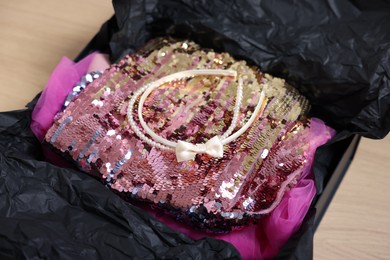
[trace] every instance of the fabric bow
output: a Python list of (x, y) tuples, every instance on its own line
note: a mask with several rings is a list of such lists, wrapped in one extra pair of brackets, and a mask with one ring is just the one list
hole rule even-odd
[(196, 145), (186, 142), (182, 141), (178, 141), (175, 149), (177, 161), (180, 162), (190, 160), (194, 160), (197, 153), (205, 153), (213, 157), (220, 158), (224, 157), (223, 156), (223, 144), (219, 137), (215, 136), (203, 144), (194, 144)]

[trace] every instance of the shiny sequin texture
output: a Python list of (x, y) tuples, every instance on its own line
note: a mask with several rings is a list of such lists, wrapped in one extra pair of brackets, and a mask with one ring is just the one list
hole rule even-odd
[[(244, 61), (235, 60), (228, 54), (203, 49), (191, 41), (176, 42), (171, 39), (158, 39), (151, 42), (138, 52), (127, 56), (104, 72), (82, 91), (74, 95), (63, 111), (59, 113), (44, 140), (55, 150), (71, 158), (82, 169), (99, 178), (108, 186), (126, 199), (148, 202), (174, 216), (177, 220), (189, 223), (201, 229), (217, 232), (225, 232), (253, 222), (276, 207), (284, 193), (296, 182), (306, 161), (305, 152), (308, 148), (310, 120), (304, 118), (310, 108), (308, 101), (283, 80), (261, 73), (256, 67), (250, 66)], [(266, 99), (257, 119), (244, 134), (224, 147), (223, 158), (212, 158), (205, 154), (197, 154), (194, 160), (177, 163), (174, 152), (159, 149), (144, 143), (133, 132), (126, 117), (128, 102), (133, 92), (150, 82), (167, 75), (184, 70), (203, 68), (236, 70), (243, 81), (243, 97), (236, 130), (243, 126), (252, 114), (264, 84)], [(230, 77), (199, 76), (164, 84), (150, 94), (144, 104), (143, 115), (148, 125), (154, 132), (171, 141), (181, 140), (192, 143), (202, 143), (214, 136), (223, 134), (229, 126), (232, 119), (238, 81)], [(137, 111), (133, 111), (134, 119), (138, 125)]]
[(94, 72), (92, 72), (88, 73), (81, 78), (80, 82), (78, 82), (73, 86), (72, 91), (72, 92), (68, 94), (66, 98), (62, 108), (65, 109), (75, 97), (79, 95), (86, 87), (96, 79), (99, 78), (102, 73), (98, 71)]

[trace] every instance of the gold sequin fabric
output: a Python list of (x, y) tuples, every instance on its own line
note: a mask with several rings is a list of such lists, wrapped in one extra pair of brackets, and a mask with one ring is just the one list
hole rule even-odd
[[(45, 142), (55, 150), (74, 162), (83, 170), (98, 178), (125, 199), (147, 202), (174, 216), (177, 220), (189, 223), (199, 228), (216, 232), (225, 232), (253, 222), (276, 207), (283, 195), (299, 178), (306, 161), (306, 151), (309, 147), (310, 120), (304, 117), (309, 109), (308, 101), (283, 80), (263, 73), (256, 67), (234, 58), (226, 53), (219, 53), (203, 48), (191, 41), (177, 41), (165, 38), (153, 40), (141, 50), (125, 57), (108, 69), (73, 100), (68, 105), (65, 110), (56, 115), (55, 121), (45, 137)], [(136, 136), (128, 123), (127, 112), (129, 100), (135, 91), (146, 84), (167, 75), (186, 69), (234, 69), (243, 80), (243, 98), (236, 129), (240, 129), (251, 116), (263, 89), (266, 97), (262, 109), (249, 129), (237, 139), (225, 145), (223, 158), (213, 158), (205, 154), (199, 154), (191, 161), (177, 162), (174, 152), (158, 149), (147, 144)], [(212, 76), (197, 76), (163, 84), (149, 95), (143, 107), (143, 116), (149, 127), (160, 136), (172, 141), (182, 140), (192, 143), (203, 143), (217, 135), (221, 135), (229, 128), (233, 113), (238, 81), (232, 77)], [(140, 128), (137, 113), (136, 104), (133, 110), (133, 117)]]

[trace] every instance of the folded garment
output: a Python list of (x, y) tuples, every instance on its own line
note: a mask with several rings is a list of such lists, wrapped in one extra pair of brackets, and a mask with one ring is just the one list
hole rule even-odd
[[(299, 133), (303, 133), (301, 132), (305, 133), (300, 135), (305, 137), (305, 139), (298, 139), (300, 138), (296, 139), (302, 142), (304, 140), (306, 141), (300, 146), (293, 147), (293, 143), (295, 145), (299, 145), (299, 142), (298, 144), (293, 142), (286, 146), (291, 148), (289, 149), (296, 148), (293, 150), (298, 151), (298, 147), (301, 147), (304, 151), (304, 153), (300, 153), (300, 155), (304, 155), (304, 159), (300, 160), (305, 163), (301, 163), (297, 168), (299, 168), (299, 173), (294, 176), (300, 176), (300, 180), (297, 185), (289, 190), (291, 186), (293, 186), (297, 180), (297, 178), (293, 178), (289, 179), (289, 181), (283, 188), (283, 192), (277, 193), (279, 192), (274, 192), (275, 196), (270, 199), (270, 201), (267, 201), (268, 204), (266, 208), (271, 208), (270, 205), (272, 206), (272, 212), (267, 215), (259, 220), (259, 223), (255, 226), (250, 226), (243, 229), (234, 231), (228, 234), (221, 234), (215, 235), (203, 233), (199, 231), (195, 231), (187, 226), (183, 226), (177, 223), (178, 222), (173, 222), (168, 218), (164, 215), (160, 215), (157, 210), (152, 212), (160, 219), (165, 222), (172, 227), (180, 230), (185, 233), (194, 238), (199, 238), (203, 236), (208, 235), (214, 236), (218, 238), (223, 239), (232, 243), (238, 248), (242, 254), (244, 258), (251, 258), (255, 256), (257, 257), (262, 256), (266, 257), (271, 256), (277, 252), (277, 251), (283, 244), (288, 238), (299, 226), (302, 221), (303, 218), (306, 213), (308, 208), (315, 193), (314, 184), (312, 180), (310, 180), (310, 174), (309, 174), (313, 157), (314, 156), (314, 152), (316, 148), (317, 147), (325, 142), (333, 135), (333, 131), (324, 125), (323, 122), (317, 119), (310, 119), (310, 127), (308, 127), (308, 124), (304, 125), (301, 121), (297, 120), (296, 120), (301, 111), (305, 111), (307, 108), (306, 109), (304, 105), (301, 104), (305, 104), (304, 99), (300, 99), (300, 100), (301, 108), (298, 113), (292, 113), (295, 115), (291, 116), (290, 114), (291, 117), (295, 117), (295, 119), (288, 118), (288, 114), (286, 118), (291, 120), (287, 120), (284, 118), (280, 118), (279, 117), (279, 121), (274, 119), (278, 119), (278, 118), (271, 118), (271, 115), (275, 117), (280, 116), (285, 116), (285, 114), (281, 113), (282, 114), (273, 113), (271, 112), (275, 112), (271, 109), (270, 110), (270, 105), (267, 106), (268, 110), (268, 112), (265, 108), (262, 115), (265, 119), (258, 120), (254, 124), (258, 126), (259, 129), (263, 127), (265, 126), (263, 125), (269, 125), (269, 129), (272, 129), (272, 122), (278, 122), (282, 125), (284, 126), (279, 129), (276, 129), (281, 132), (283, 131), (280, 129), (285, 129), (284, 133), (290, 133), (292, 137), (285, 138), (285, 139), (290, 140), (294, 140), (293, 136), (300, 136), (296, 134)], [(77, 80), (73, 79), (71, 83), (69, 81), (65, 82), (62, 86), (62, 82), (56, 86), (55, 86), (57, 82), (54, 80), (49, 81), (49, 83), (42, 96), (44, 97), (50, 95), (55, 95), (56, 88), (62, 89), (62, 90), (66, 89), (61, 96), (58, 96), (58, 101), (56, 105), (57, 106), (52, 105), (50, 106), (51, 110), (52, 111), (45, 111), (45, 109), (42, 109), (34, 111), (34, 115), (32, 127), (35, 132), (40, 133), (39, 137), (42, 137), (42, 133), (43, 133), (48, 130), (48, 125), (50, 125), (53, 120), (54, 115), (57, 111), (61, 109), (64, 100), (76, 81), (80, 79), (80, 75)], [(89, 99), (90, 107), (95, 109), (99, 109), (99, 101), (104, 101), (106, 102), (107, 95), (113, 95), (112, 96), (114, 99), (122, 95), (116, 95), (114, 90), (112, 94), (111, 93), (111, 89), (118, 90), (114, 87), (115, 88), (110, 88), (110, 93), (107, 93), (107, 85), (106, 85), (110, 78), (113, 78), (113, 72), (118, 71), (118, 68), (122, 68), (120, 67), (121, 65), (123, 70), (130, 68), (123, 65), (128, 63), (124, 62), (123, 64), (119, 63), (119, 65), (117, 66), (112, 66), (110, 70), (107, 71), (108, 75), (105, 80), (104, 77), (104, 73), (102, 78), (96, 81), (96, 83), (92, 84), (91, 89), (89, 86), (88, 89), (89, 93), (97, 93), (96, 89), (105, 90), (101, 92), (101, 94), (100, 98), (94, 98), (90, 100)], [(151, 109), (150, 108), (151, 106), (152, 108), (154, 104), (158, 104), (154, 101), (161, 99), (159, 99), (162, 94), (163, 96), (164, 91), (169, 93), (164, 95), (167, 97), (176, 97), (174, 96), (178, 94), (173, 95), (169, 92), (170, 88), (169, 87), (171, 86), (161, 86), (156, 93), (149, 98), (145, 103), (148, 104), (149, 109), (145, 112), (144, 112), (146, 120), (151, 120), (154, 118), (160, 119), (163, 118), (169, 118), (169, 115), (165, 114), (168, 111), (162, 111), (158, 109), (158, 107)], [(80, 166), (88, 171), (89, 167), (91, 167), (91, 164), (89, 164), (93, 161), (93, 157), (92, 160), (90, 157), (93, 153), (93, 149), (90, 147), (84, 152), (82, 157), (87, 159), (83, 160), (77, 160), (77, 159), (83, 151), (82, 149), (74, 149), (74, 145), (73, 147), (72, 145), (70, 150), (69, 147), (71, 143), (67, 143), (64, 147), (63, 151), (67, 150), (68, 153), (72, 156), (72, 152), (74, 152), (73, 156), (77, 154), (76, 161), (78, 161), (79, 165)], [(112, 170), (105, 173), (103, 172), (99, 172), (104, 176), (103, 179), (107, 184), (109, 184), (113, 189), (118, 188), (116, 189), (122, 192), (125, 191), (124, 185), (115, 185), (117, 182), (120, 183), (118, 180), (125, 178), (126, 174), (125, 175), (122, 171), (122, 177), (118, 178), (119, 175), (120, 177), (120, 173), (112, 173), (110, 172), (114, 169), (110, 169)], [(50, 143), (55, 146), (56, 142), (59, 137), (59, 135), (57, 136), (55, 141), (51, 142), (53, 137), (57, 133), (61, 126), (61, 117), (63, 121), (67, 119), (65, 118), (69, 118), (69, 114), (67, 114), (66, 115), (67, 111), (71, 111), (69, 107), (68, 109), (61, 113), (60, 113), (56, 119), (57, 125), (55, 124), (53, 128), (52, 132), (47, 135), (47, 142)], [(277, 136), (272, 141), (270, 148), (269, 147), (268, 152), (270, 153), (265, 155), (266, 152), (264, 152), (265, 148), (263, 147), (259, 147), (259, 150), (255, 152), (258, 154), (259, 158), (264, 159), (264, 164), (266, 164), (267, 160), (267, 158), (273, 158), (271, 154), (275, 154), (277, 155), (279, 150), (275, 148), (273, 151), (272, 148), (274, 147), (273, 145), (278, 136), (281, 137), (286, 135), (278, 134), (274, 133), (274, 136)], [(191, 140), (191, 138), (194, 134), (198, 133), (200, 128), (206, 121), (205, 122), (201, 120), (203, 118), (196, 118), (197, 113), (193, 113), (191, 118), (190, 116), (189, 125), (191, 121), (192, 118), (195, 122), (194, 118), (197, 119), (195, 126), (191, 127), (190, 130), (190, 134), (186, 133), (186, 137), (188, 138), (190, 142), (195, 140), (196, 141), (195, 139)], [(237, 125), (244, 125), (245, 119), (246, 119), (251, 116), (248, 116), (249, 112), (253, 111), (254, 104), (251, 105), (249, 100), (249, 105), (244, 102), (243, 103), (248, 108), (241, 108), (241, 113), (243, 114), (247, 114), (245, 118), (244, 115), (240, 120), (242, 121)], [(213, 92), (223, 96), (224, 93), (228, 93), (227, 96), (234, 97), (234, 95), (231, 91), (227, 89), (228, 81), (223, 79), (220, 79), (221, 84), (214, 84), (217, 85), (223, 86), (225, 87), (224, 91), (218, 91), (220, 92), (215, 91)], [(214, 58), (216, 57), (213, 57), (211, 64), (216, 64), (218, 68), (218, 64), (226, 66), (226, 64), (229, 64), (228, 62), (224, 62), (224, 59), (231, 59), (231, 57), (226, 56), (221, 59), (220, 57)], [(60, 74), (68, 69), (72, 70), (72, 66), (71, 65), (68, 61), (64, 61), (62, 65), (60, 65), (58, 70), (55, 72)], [(193, 90), (195, 85), (196, 87), (196, 84), (192, 81), (196, 80), (196, 77), (191, 80), (180, 83), (182, 84), (181, 89), (185, 89), (190, 86), (191, 86)], [(215, 122), (212, 122), (214, 126), (217, 122), (222, 120), (225, 124), (224, 126), (220, 127), (220, 129), (225, 129), (229, 128), (228, 122), (224, 122), (228, 120), (223, 120), (223, 115), (221, 115), (219, 119), (218, 117)], [(248, 100), (248, 96), (252, 98), (252, 103), (255, 103), (256, 98), (258, 98), (258, 95), (251, 93), (252, 95), (248, 94), (249, 93), (245, 94), (245, 90), (244, 93), (244, 97), (247, 95), (245, 101)], [(161, 127), (159, 122), (152, 122), (153, 127), (155, 127), (154, 131), (158, 132)], [(300, 102), (296, 102), (294, 103), (290, 101), (288, 102), (281, 102), (281, 104), (283, 104), (288, 107), (294, 107), (295, 103), (296, 104)], [(80, 115), (83, 114), (92, 115), (94, 114), (89, 111), (88, 112), (87, 106), (82, 106), (80, 107), (85, 108)], [(156, 153), (156, 151), (153, 151), (154, 147), (148, 150), (145, 146), (140, 150), (146, 150), (149, 154), (150, 157), (152, 152)], [(126, 111), (125, 106), (121, 113), (119, 112), (118, 114), (122, 119), (126, 117), (128, 115), (125, 113), (123, 113), (123, 110)], [(271, 97), (275, 97), (275, 90), (274, 90), (272, 86), (271, 85), (271, 90), (273, 90), (268, 93), (268, 98), (270, 99), (271, 95), (273, 94), (274, 96)], [(179, 138), (183, 138), (183, 135), (179, 136), (177, 132), (175, 136), (171, 135), (175, 134), (173, 130), (170, 137), (175, 137), (177, 141)], [(153, 202), (152, 196), (154, 196), (153, 192), (151, 192), (151, 194), (148, 198), (148, 192), (144, 197), (149, 200)], [(170, 159), (170, 163), (169, 166), (179, 165), (180, 163)], [(199, 156), (198, 154), (197, 157), (200, 157), (208, 162), (213, 161), (203, 155)], [(117, 138), (118, 135), (116, 131), (115, 134), (114, 138), (117, 140), (123, 140), (122, 137), (124, 135), (120, 134), (121, 138)], [(41, 107), (43, 107), (47, 108), (46, 104), (45, 103), (45, 99), (42, 99), (40, 108)], [(296, 128), (297, 124), (291, 124), (289, 128), (285, 127), (289, 125), (288, 122), (299, 122), (298, 127), (297, 126)], [(125, 148), (122, 152), (124, 151), (126, 152), (120, 156), (125, 156), (130, 149)], [(138, 167), (141, 167), (146, 161), (146, 163), (150, 161), (146, 160), (145, 162), (138, 162)], [(165, 52), (161, 52), (156, 52), (161, 55), (163, 53), (164, 53), (163, 57), (167, 56), (167, 53), (169, 57), (169, 53)], [(264, 75), (264, 79), (270, 81), (271, 83), (274, 79), (270, 77), (266, 78)], [(284, 162), (278, 162), (278, 166), (281, 167), (280, 164), (286, 163), (286, 165), (288, 165), (288, 161)], [(157, 161), (158, 157), (156, 154), (153, 154), (153, 159)], [(233, 160), (234, 156), (234, 155), (230, 154), (231, 157), (228, 157), (228, 160)], [(60, 67), (66, 63), (68, 63), (69, 67), (65, 69), (66, 65), (64, 67)], [(133, 74), (132, 76), (136, 78), (141, 75), (137, 74)], [(109, 132), (107, 131), (114, 130), (118, 130), (116, 129), (104, 129), (108, 132), (104, 133), (105, 134)], [(131, 191), (127, 187), (127, 191), (130, 191), (133, 195), (134, 187)], [(88, 140), (84, 140), (84, 145), (89, 143), (88, 142), (89, 138)], [(87, 94), (86, 95), (87, 91), (86, 92), (81, 94), (89, 98)], [(102, 138), (107, 137), (112, 135), (102, 135)], [(232, 100), (230, 100), (230, 107), (234, 107), (232, 104)], [(163, 106), (167, 107), (171, 104), (164, 104), (163, 102)], [(188, 163), (184, 163), (186, 166), (186, 170), (188, 170)], [(211, 98), (210, 96), (209, 100), (214, 100), (215, 95)], [(68, 136), (70, 136), (68, 132), (64, 130), (64, 132)], [(202, 139), (210, 139), (208, 135)], [(292, 88), (286, 88), (288, 89), (295, 94), (294, 90), (290, 90)], [(108, 126), (108, 124), (111, 128), (113, 126), (109, 123), (105, 125)], [(188, 120), (188, 118), (184, 116), (183, 120)], [(208, 134), (207, 131), (203, 130), (202, 133), (204, 133)], [(132, 138), (137, 138), (137, 136), (133, 134)], [(114, 181), (107, 181), (108, 176), (109, 178)], [(257, 185), (260, 183), (253, 182), (252, 185), (257, 184)], [(131, 131), (131, 129), (126, 129), (125, 127), (125, 131)], [(272, 166), (275, 166), (275, 163), (271, 164), (268, 165)], [(184, 57), (180, 57), (180, 61), (182, 61)], [(203, 92), (205, 91), (201, 91), (203, 97), (205, 96)], [(156, 117), (156, 111), (160, 113)], [(275, 102), (276, 104), (274, 108), (275, 110), (276, 106), (279, 103)], [(230, 68), (235, 63), (233, 62), (234, 63), (230, 64)], [(199, 163), (196, 159), (194, 162), (199, 164)], [(154, 113), (149, 113), (152, 109)], [(268, 184), (270, 184), (270, 180), (268, 178)], [(170, 155), (166, 155), (167, 158), (172, 158), (168, 156)], [(180, 95), (181, 99), (185, 97)], [(53, 102), (53, 99), (50, 99), (50, 102)], [(286, 121), (284, 122), (279, 122), (280, 121), (284, 120), (283, 119)], [(287, 110), (291, 111), (294, 109), (288, 109)], [(242, 152), (242, 150), (237, 149), (238, 151)], [(90, 158), (91, 159), (88, 163), (88, 158)], [(188, 48), (188, 44), (192, 44), (190, 43), (186, 43)], [(134, 86), (130, 84), (128, 87), (131, 86), (135, 87)], [(167, 153), (168, 153), (175, 154), (168, 151)], [(94, 162), (96, 163), (97, 159), (99, 159), (98, 157)], [(107, 166), (107, 162), (105, 162), (105, 166)], [(248, 183), (248, 187), (252, 187)], [(291, 100), (295, 100), (291, 97), (290, 95)], [(106, 158), (110, 157), (107, 154)], [(145, 172), (140, 173), (145, 175)], [(237, 219), (233, 219), (237, 222), (238, 217)], [(210, 228), (210, 225), (208, 225), (207, 228)], [(84, 69), (88, 66), (84, 66), (84, 68), (82, 69)], [(82, 98), (79, 98), (78, 100), (82, 100)], [(248, 137), (247, 136), (243, 135), (245, 136), (240, 136), (243, 137)], [(124, 60), (129, 59), (129, 57), (128, 57)], [(243, 238), (244, 237), (247, 239), (243, 240)], [(183, 43), (179, 43), (182, 45), (183, 47)], [(217, 62), (214, 62), (216, 58)], [(219, 61), (223, 61), (220, 64)], [(139, 78), (135, 80), (139, 81)], [(119, 93), (123, 95), (125, 93)], [(183, 114), (187, 116), (189, 115), (187, 114)], [(64, 118), (64, 115), (68, 116)], [(91, 151), (88, 155), (88, 151)], [(138, 156), (142, 157), (142, 154)], [(282, 196), (284, 192), (284, 196), (282, 198)], [(196, 100), (197, 99), (193, 99), (192, 101)], [(170, 127), (166, 127), (165, 129), (169, 128)], [(205, 201), (203, 200), (203, 204), (204, 204)], [(247, 84), (248, 80), (248, 78), (246, 82)], [(231, 116), (231, 114), (229, 118), (233, 117)], [(98, 129), (94, 128), (96, 132), (96, 130)], [(168, 133), (169, 133), (169, 131), (165, 131)], [(167, 135), (165, 132), (165, 137)], [(146, 155), (146, 159), (147, 157), (149, 155)], [(266, 158), (261, 158), (262, 156)], [(197, 204), (199, 205), (202, 204), (202, 203)], [(212, 89), (212, 86), (209, 88)], [(60, 133), (63, 130), (61, 129)], [(95, 138), (98, 139), (98, 136)], [(288, 173), (291, 174), (291, 171)], [(140, 73), (143, 77), (142, 73)], [(128, 96), (128, 92), (126, 96)], [(274, 120), (270, 120), (270, 118)], [(84, 127), (87, 125), (83, 125)], [(296, 133), (292, 132), (296, 131)], [(279, 190), (281, 190), (280, 188), (279, 186)], [(223, 98), (220, 99), (224, 100)], [(70, 124), (68, 125), (71, 125), (71, 121)], [(236, 149), (237, 146), (234, 148)], [(224, 69), (226, 69), (225, 66)], [(222, 111), (221, 114), (223, 114)], [(277, 128), (277, 126), (274, 127)], [(226, 156), (225, 153), (224, 156)], [(283, 181), (280, 182), (283, 183)], [(199, 212), (198, 215), (200, 215)], [(226, 220), (226, 218), (223, 219)], [(245, 243), (242, 242), (245, 241)], [(168, 67), (170, 66), (165, 66)], [(267, 92), (266, 95), (267, 97)], [(187, 102), (188, 104), (188, 99)], [(206, 104), (207, 106), (207, 101)], [(272, 132), (271, 130), (269, 131)], [(206, 186), (208, 185), (203, 185)], [(230, 225), (229, 228), (231, 227)]]

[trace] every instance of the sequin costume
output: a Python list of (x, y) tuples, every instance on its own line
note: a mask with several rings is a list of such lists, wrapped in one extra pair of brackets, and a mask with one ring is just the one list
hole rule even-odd
[[(237, 61), (227, 54), (204, 49), (189, 41), (175, 42), (166, 39), (153, 41), (137, 53), (127, 56), (118, 63), (113, 65), (68, 104), (67, 108), (56, 117), (44, 140), (55, 149), (71, 158), (82, 169), (97, 177), (125, 198), (151, 202), (182, 221), (191, 223), (196, 227), (217, 232), (230, 230), (235, 227), (250, 223), (275, 208), (282, 197), (285, 190), (295, 183), (306, 160), (306, 151), (309, 147), (309, 130), (310, 120), (303, 118), (309, 109), (308, 101), (282, 80), (262, 73), (255, 67), (249, 66), (243, 61)], [(175, 72), (198, 68), (221, 69), (234, 69), (244, 80), (243, 98), (237, 128), (241, 127), (250, 116), (265, 84), (266, 101), (258, 118), (244, 134), (224, 147), (224, 154), (222, 159), (212, 158), (204, 154), (198, 154), (194, 161), (177, 162), (174, 153), (149, 146), (137, 137), (129, 126), (126, 116), (128, 102), (133, 92), (147, 83)], [(161, 86), (148, 97), (144, 105), (143, 116), (151, 129), (166, 139), (174, 141), (182, 140), (193, 143), (201, 143), (227, 130), (232, 117), (237, 81), (231, 78), (208, 76), (175, 81)], [(133, 118), (138, 118), (134, 108)]]

